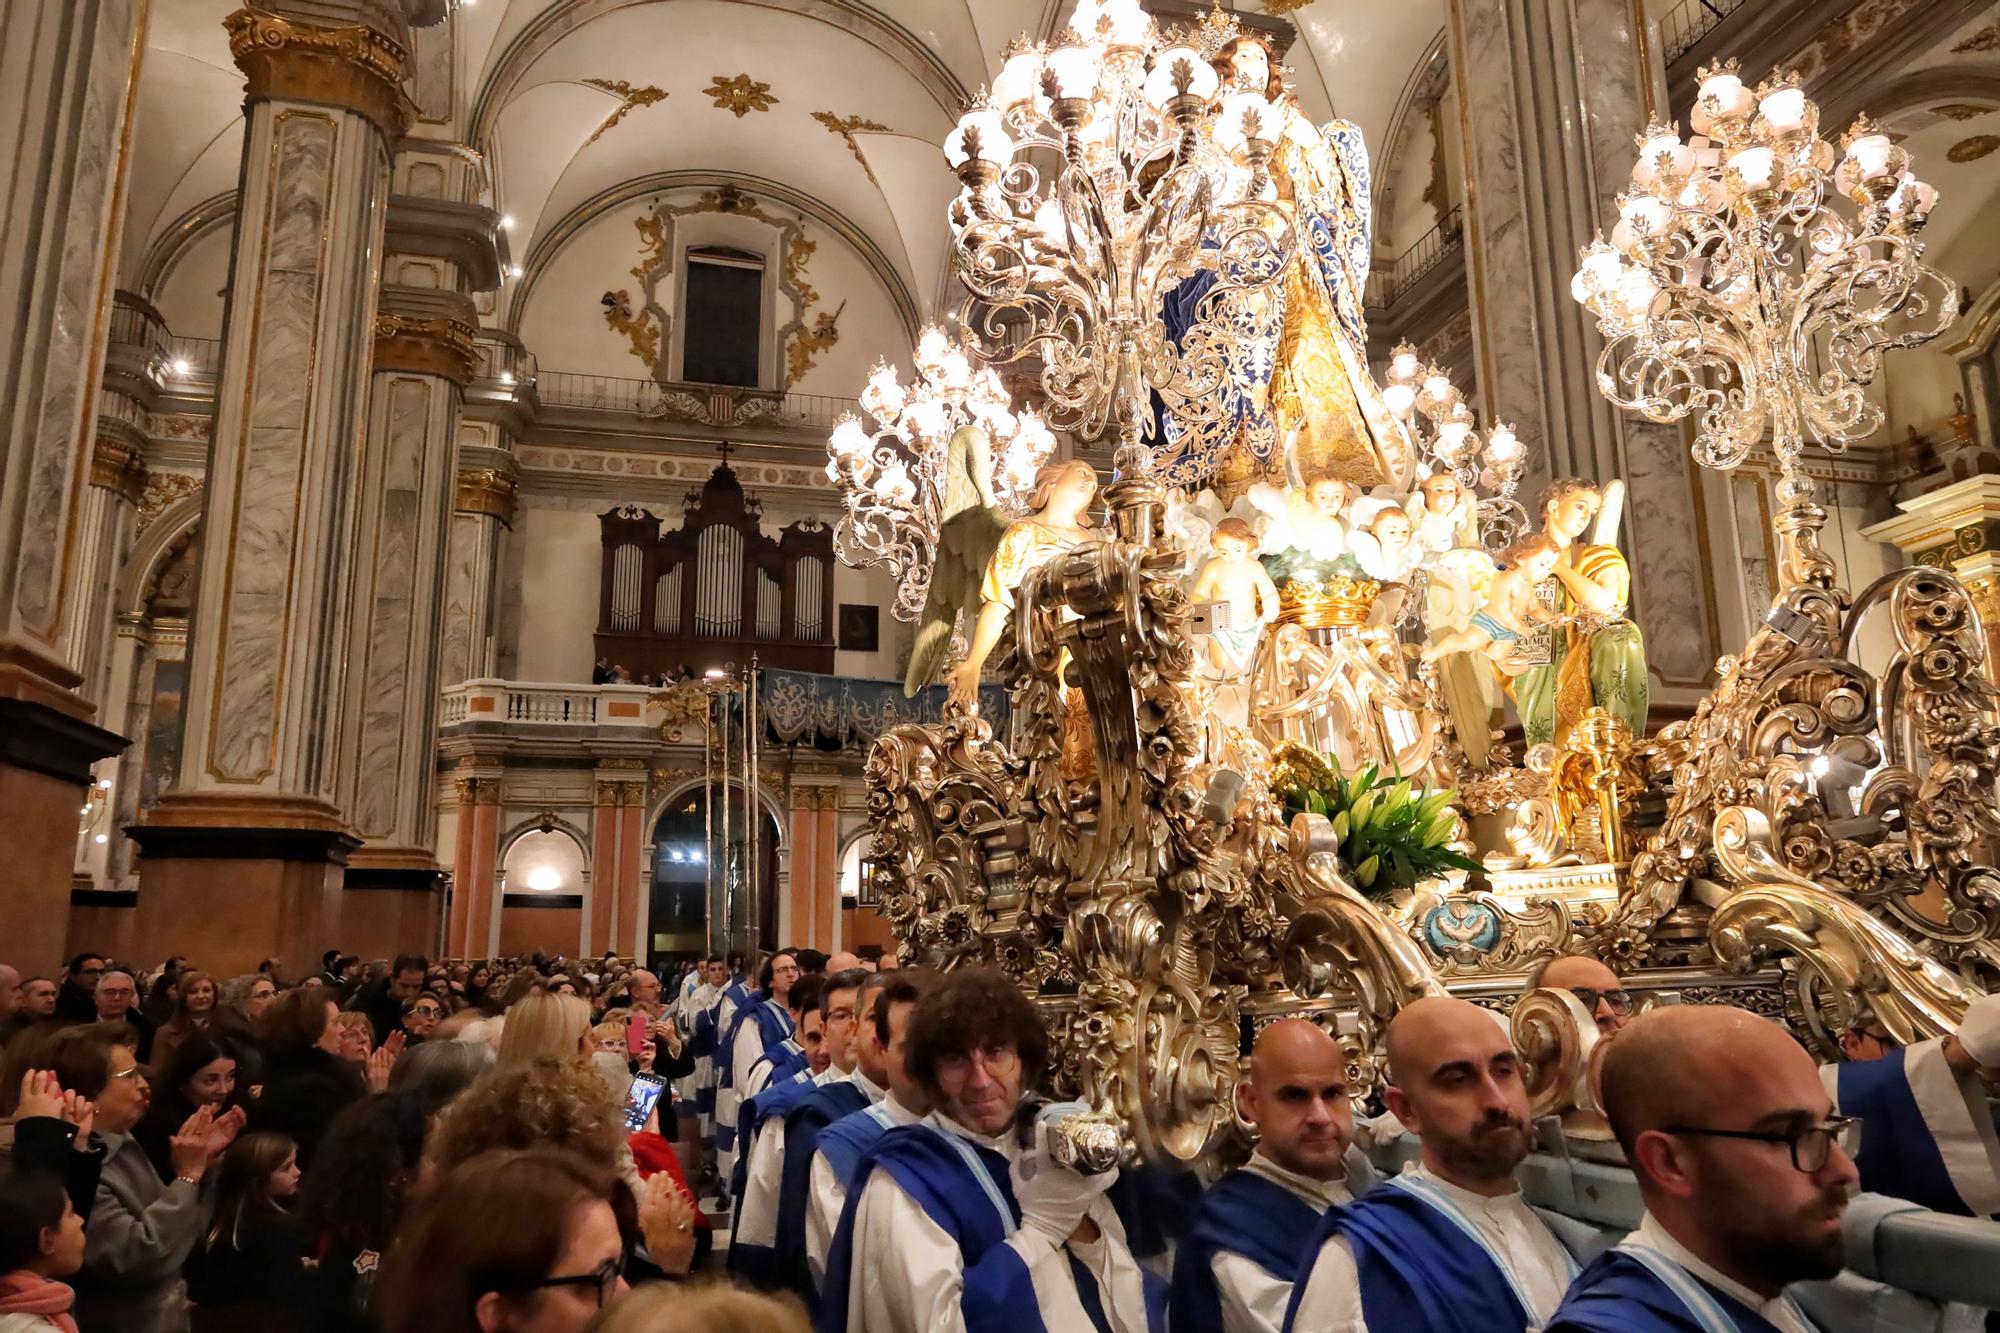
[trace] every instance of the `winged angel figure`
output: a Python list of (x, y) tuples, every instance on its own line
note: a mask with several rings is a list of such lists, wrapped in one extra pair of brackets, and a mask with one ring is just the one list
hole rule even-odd
[(982, 428), (968, 424), (951, 435), (941, 481), (942, 493), (939, 533), (927, 596), (918, 621), (915, 643), (906, 672), (905, 694), (910, 697), (937, 680), (948, 657), (960, 615), (975, 616), (981, 603), (980, 589), (987, 567), (1008, 526), (992, 486), (993, 467), (990, 438)]

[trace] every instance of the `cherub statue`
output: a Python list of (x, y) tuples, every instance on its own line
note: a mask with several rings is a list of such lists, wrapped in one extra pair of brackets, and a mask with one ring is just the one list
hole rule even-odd
[(1440, 471), (1424, 478), (1405, 503), (1405, 511), (1412, 522), (1414, 541), (1424, 550), (1437, 553), (1478, 545), (1477, 508), (1475, 497), (1452, 472)]
[(1399, 583), (1409, 576), (1421, 553), (1412, 542), (1413, 526), (1407, 513), (1392, 500), (1371, 498), (1355, 501), (1351, 511), (1352, 529), (1348, 539), (1349, 549), (1367, 577), (1385, 584)]
[(980, 605), (966, 658), (945, 676), (953, 699), (966, 707), (974, 701), (984, 663), (998, 642), (1017, 590), (1028, 573), (1051, 558), (1078, 545), (1089, 536), (1089, 508), (1097, 493), (1097, 475), (1089, 464), (1077, 458), (1046, 464), (1039, 472), (1030, 498), (1031, 514), (1007, 526), (985, 567), (979, 587)]
[(1483, 653), (1500, 673), (1517, 677), (1532, 664), (1518, 658), (1519, 641), (1537, 625), (1553, 622), (1558, 617), (1536, 598), (1536, 585), (1551, 576), (1562, 552), (1546, 534), (1534, 534), (1502, 553), (1508, 567), (1493, 576), (1484, 608), (1474, 613), (1468, 627), (1435, 640), (1421, 652), (1426, 663), (1456, 652)]
[(992, 488), (992, 460), (989, 436), (979, 426), (967, 425), (956, 431), (950, 439), (942, 482), (941, 516), (933, 569), (905, 679), (905, 696), (912, 696), (935, 680), (948, 655), (960, 613), (976, 614), (978, 593), (988, 565), (1007, 528)]
[(1320, 561), (1331, 561), (1346, 553), (1349, 536), (1344, 513), (1354, 494), (1350, 484), (1329, 476), (1320, 476), (1302, 488), (1281, 489), (1266, 482), (1250, 486), (1247, 499), (1264, 516), (1263, 547), (1272, 552), (1291, 550), (1302, 551)]
[(1222, 722), (1239, 727), (1248, 726), (1250, 701), (1248, 685), (1262, 631), (1280, 612), (1280, 598), (1273, 580), (1254, 556), (1259, 541), (1247, 522), (1238, 518), (1225, 518), (1215, 528), (1211, 538), (1214, 552), (1196, 576), (1190, 595), (1194, 603), (1216, 603), (1216, 615), (1208, 638), (1206, 674), (1217, 682), (1215, 706)]

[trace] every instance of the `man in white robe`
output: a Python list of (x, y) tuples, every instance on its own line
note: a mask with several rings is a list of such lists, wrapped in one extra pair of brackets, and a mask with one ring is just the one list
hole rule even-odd
[(1837, 1111), (1859, 1117), (1864, 1123), (1858, 1160), (1862, 1189), (1903, 1199), (1937, 1211), (1965, 1216), (2000, 1216), (2000, 1142), (1979, 1074), (2000, 1072), (2000, 993), (1974, 1001), (1954, 1034), (1902, 1046), (1872, 1017), (1843, 1035), (1844, 1063), (1820, 1067), (1821, 1080)]
[(1834, 1113), (1809, 1056), (1780, 1025), (1730, 1006), (1676, 1006), (1656, 1010), (1635, 1021), (1606, 1052), (1601, 1083), (1607, 1115), (1637, 1178), (1647, 1211), (1638, 1229), (1579, 1276), (1550, 1326), (1550, 1333), (1693, 1333), (1720, 1327), (1747, 1333), (1815, 1333), (1811, 1320), (1784, 1291), (1790, 1283), (1834, 1278), (1844, 1267), (1843, 1214), (1859, 1175), (1847, 1151), (1854, 1146), (1856, 1123)]
[(1237, 1333), (1276, 1333), (1281, 1328), (1298, 1269), (1309, 1256), (1305, 1250), (1329, 1207), (1351, 1202), (1350, 1165), (1360, 1173), (1364, 1188), (1373, 1178), (1362, 1155), (1349, 1152), (1354, 1132), (1345, 1054), (1327, 1031), (1304, 1019), (1279, 1019), (1256, 1037), (1249, 1078), (1237, 1093), (1243, 1118), (1256, 1126), (1257, 1146), (1245, 1166), (1224, 1176), (1204, 1194), (1189, 1233), (1176, 1250), (1171, 1312), (1173, 1327)]
[(722, 1054), (726, 1059), (726, 1070), (717, 1102), (718, 1142), (718, 1171), (725, 1182), (731, 1179), (738, 1156), (737, 1113), (740, 1103), (760, 1090), (762, 1083), (751, 1086), (753, 1070), (766, 1053), (791, 1038), (795, 1025), (788, 1012), (788, 994), (801, 973), (795, 954), (788, 950), (775, 953), (765, 960), (758, 973), (758, 991), (735, 1004), (727, 1027), (722, 1029)]
[(805, 1240), (810, 1279), (815, 1291), (822, 1285), (828, 1254), (845, 1205), (848, 1185), (861, 1154), (890, 1129), (918, 1122), (928, 1110), (928, 1096), (908, 1072), (904, 1057), (909, 1024), (927, 974), (906, 970), (871, 974), (880, 982), (868, 988), (868, 1009), (862, 1016), (857, 1036), (856, 1082), (871, 1094), (869, 1106), (829, 1125), (812, 1146), (805, 1220)]
[(1015, 1122), (1024, 1091), (1040, 1081), (1048, 1044), (1038, 1013), (1017, 985), (993, 968), (960, 968), (940, 980), (917, 1008), (906, 1059), (936, 1108), (923, 1122), (890, 1131), (863, 1156), (829, 1261), (821, 1312), (822, 1333), (1000, 1333), (1067, 1333), (1102, 1326), (1114, 1333), (1142, 1333), (1163, 1318), (1163, 1292), (1149, 1282), (1129, 1250), (1117, 1214), (1104, 1195), (1116, 1174), (1084, 1175), (1060, 1164), (1048, 1153), (1045, 1129), (1032, 1126), (1033, 1140), (1024, 1148)]
[[(810, 1001), (797, 1013), (802, 1040), (817, 1032), (819, 1047), (826, 1057), (826, 1067), (782, 1094), (769, 1089), (757, 1095), (757, 1124), (740, 1126), (747, 1163), (743, 1193), (732, 1240), (732, 1261), (740, 1248), (750, 1252), (771, 1252), (776, 1245), (787, 1144), (787, 1118), (816, 1090), (833, 1083), (850, 1080), (854, 1072), (854, 1008), (864, 974), (855, 969), (826, 976), (823, 984), (809, 977), (794, 987), (794, 993), (813, 991)], [(757, 1263), (770, 1276), (773, 1263), (759, 1259)]]
[(1283, 1327), (1303, 1333), (1521, 1333), (1547, 1323), (1578, 1266), (1544, 1219), (1523, 1200), (1515, 1172), (1532, 1147), (1531, 1117), (1519, 1057), (1493, 1015), (1461, 999), (1429, 996), (1401, 1009), (1386, 1034), (1390, 1084), (1384, 1095), (1390, 1109), (1422, 1143), (1421, 1162), (1346, 1207), (1327, 1213)]

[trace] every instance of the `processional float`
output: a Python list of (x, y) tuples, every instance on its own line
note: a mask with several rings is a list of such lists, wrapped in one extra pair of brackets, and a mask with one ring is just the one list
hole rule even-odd
[[(898, 616), (919, 622), (909, 688), (943, 676), (966, 702), (984, 669), (1013, 690), (1007, 737), (967, 708), (881, 736), (865, 769), (880, 897), (906, 963), (997, 965), (1037, 999), (1054, 1036), (1055, 1078), (1143, 1158), (1196, 1161), (1229, 1143), (1244, 1023), (1305, 1014), (1339, 1035), (1358, 1091), (1380, 1083), (1382, 1030), (1403, 1003), (1449, 990), (1510, 1014), (1540, 1111), (1588, 1107), (1589, 1015), (1561, 991), (1515, 999), (1530, 968), (1554, 954), (1597, 951), (1648, 994), (1747, 1004), (1835, 1059), (1837, 1032), (1872, 1017), (1902, 1042), (1946, 1032), (2000, 964), (2000, 879), (1990, 863), (2000, 738), (1979, 625), (1965, 589), (1946, 571), (1906, 568), (1850, 596), (1825, 552), (1804, 447), (1841, 448), (1882, 424), (1865, 393), (1883, 351), (1928, 341), (1956, 317), (1956, 289), (1921, 263), (1920, 233), (1935, 197), (1898, 147), (1864, 120), (1830, 143), (1792, 77), (1748, 88), (1729, 64), (1704, 71), (1690, 134), (1650, 125), (1612, 235), (1585, 250), (1572, 288), (1605, 334), (1597, 382), (1611, 400), (1658, 423), (1694, 419), (1697, 461), (1727, 469), (1767, 442), (1777, 461), (1782, 590), (1693, 717), (1646, 737), (1645, 664), (1617, 534), (1621, 483), (1559, 480), (1532, 512), (1516, 497), (1526, 450), (1504, 423), (1484, 432), (1444, 371), (1399, 346), (1379, 384), (1364, 359), (1370, 177), (1357, 130), (1306, 121), (1264, 42), (1218, 12), (1193, 31), (1158, 30), (1133, 0), (1085, 0), (1054, 47), (1020, 43), (945, 145), (963, 186), (949, 214), (962, 300), (955, 334), (925, 333), (910, 384), (885, 365), (831, 439), (829, 472), (847, 498), (836, 549), (899, 580)], [(1058, 433), (1115, 444), (1106, 527), (1094, 526), (1096, 472), (1049, 462)], [(1527, 742), (1518, 759), (1489, 730), (1500, 689), (1513, 696)], [(1881, 622), (1892, 644), (1876, 670), (1856, 660), (1861, 627)]]

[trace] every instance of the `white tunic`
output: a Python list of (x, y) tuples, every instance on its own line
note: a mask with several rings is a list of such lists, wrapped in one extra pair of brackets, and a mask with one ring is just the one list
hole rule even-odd
[[(961, 1333), (965, 1326), (962, 1310), (963, 1258), (956, 1240), (935, 1223), (885, 1170), (869, 1175), (856, 1209), (847, 1328), (868, 1333)], [(1055, 1246), (1032, 1228), (1020, 1228), (1006, 1241), (1029, 1270), (1044, 1323), (1051, 1330), (1089, 1329), (1091, 1325), (1067, 1262), (1072, 1253), (1096, 1279), (1113, 1333), (1147, 1333), (1142, 1272), (1128, 1249), (1121, 1223), (1108, 1200), (1100, 1196), (1085, 1215), (1101, 1229), (1098, 1241)], [(1015, 1160), (1020, 1152), (1011, 1133), (987, 1139), (935, 1113), (924, 1123)]]
[[(1539, 1328), (1553, 1316), (1566, 1291), (1574, 1261), (1545, 1223), (1533, 1212), (1519, 1191), (1492, 1198), (1454, 1186), (1415, 1164), (1406, 1171), (1426, 1181), (1456, 1205), (1489, 1246), (1506, 1261), (1516, 1287), (1528, 1305), (1531, 1326)], [(1336, 1235), (1322, 1247), (1310, 1272), (1294, 1326), (1298, 1333), (1367, 1333), (1356, 1265), (1346, 1239)], [(1402, 1330), (1382, 1330), (1378, 1333), (1406, 1333)]]
[(1641, 1226), (1624, 1240), (1623, 1244), (1643, 1246), (1657, 1252), (1693, 1276), (1730, 1296), (1758, 1314), (1782, 1333), (1819, 1333), (1792, 1300), (1783, 1293), (1769, 1300), (1721, 1273), (1696, 1256), (1669, 1233), (1648, 1212), (1642, 1219)]
[[(815, 1289), (822, 1284), (826, 1261), (846, 1201), (845, 1188), (824, 1153), (816, 1150), (810, 1166), (810, 1179), (806, 1218), (806, 1241), (808, 1262)], [(866, 1079), (857, 1069), (852, 1080), (868, 1094), (871, 1106), (880, 1107), (891, 1129), (915, 1123), (922, 1118)]]
[[(1229, 1250), (1218, 1250), (1211, 1259), (1211, 1270), (1219, 1291), (1224, 1333), (1279, 1333), (1295, 1286), (1290, 1276), (1276, 1277), (1254, 1260)], [(1279, 1186), (1318, 1210), (1350, 1202), (1353, 1196), (1343, 1180), (1322, 1181), (1285, 1169), (1257, 1151), (1241, 1169)]]
[[(762, 1127), (742, 1126), (740, 1134), (750, 1138), (744, 1194), (732, 1241), (769, 1247), (773, 1244), (781, 1194), (786, 1126), (783, 1117), (764, 1121)], [(816, 1088), (844, 1077), (835, 1067), (830, 1067), (810, 1080)]]

